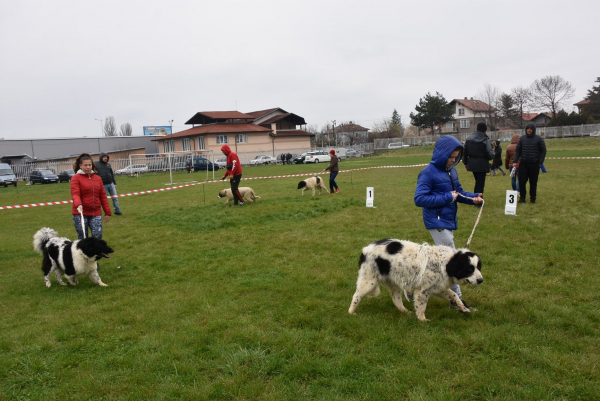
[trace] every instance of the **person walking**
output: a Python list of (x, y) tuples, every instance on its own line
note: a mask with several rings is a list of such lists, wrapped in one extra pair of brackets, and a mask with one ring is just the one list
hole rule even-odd
[[(463, 151), (463, 147), (459, 141), (452, 136), (442, 136), (436, 142), (430, 164), (419, 173), (414, 198), (415, 205), (422, 208), (423, 220), (426, 228), (430, 233), (436, 245), (444, 245), (455, 249), (453, 232), (458, 229), (458, 220), (457, 215), (458, 203), (481, 205), (483, 201), (483, 193), (472, 193), (464, 191), (459, 180), (455, 166), (460, 162)], [(451, 288), (461, 299), (465, 307), (473, 311), (477, 310), (470, 306), (463, 300), (459, 284), (454, 284)], [(458, 309), (457, 305), (451, 302), (450, 308)], [(462, 196), (475, 199), (467, 199)]]
[(492, 176), (496, 176), (496, 169), (499, 169), (502, 173), (503, 177), (504, 175), (505, 177), (506, 173), (502, 168), (502, 148), (499, 140), (495, 140), (497, 141), (492, 141), (494, 152), (494, 156), (492, 168)]
[[(105, 216), (104, 222), (108, 222), (112, 213), (107, 198), (105, 189), (101, 179), (95, 171), (96, 167), (91, 157), (86, 152), (77, 158), (73, 166), (76, 173), (71, 179), (70, 188), (73, 202), (72, 209), (73, 222), (77, 233), (80, 240), (88, 236), (88, 228), (90, 228), (92, 236), (101, 239), (103, 234), (102, 213), (103, 208)], [(81, 214), (83, 214), (84, 225), (82, 228), (82, 223)]]
[(292, 164), (292, 155), (291, 153), (287, 153), (286, 157), (287, 161), (288, 166), (289, 165)]
[(101, 178), (107, 195), (114, 196), (112, 199), (115, 215), (122, 215), (117, 197), (115, 176), (111, 166), (109, 162), (110, 156), (106, 153), (100, 153), (100, 158), (95, 164), (97, 171), (98, 176)]
[[(511, 172), (511, 186), (513, 191), (519, 191), (518, 176), (518, 172), (519, 160), (517, 163), (513, 163), (514, 155), (518, 141), (521, 135), (515, 134), (511, 138), (511, 144), (507, 146), (506, 150), (505, 161), (505, 167), (507, 171)], [(512, 168), (516, 168), (514, 174), (513, 173)]]
[(540, 136), (536, 134), (536, 127), (534, 123), (528, 123), (526, 126), (526, 135), (521, 136), (517, 144), (513, 158), (513, 165), (520, 159), (519, 166), (519, 182), (520, 198), (519, 203), (526, 203), (527, 190), (526, 185), (529, 180), (530, 186), (530, 203), (536, 203), (537, 193), (537, 183), (540, 169), (544, 162), (546, 154), (546, 147), (544, 139)]
[[(330, 189), (330, 193), (339, 193), (339, 188), (335, 180), (339, 172), (339, 161), (337, 157), (334, 148), (329, 152), (331, 157), (330, 164), (326, 168), (321, 171), (324, 172), (329, 169), (330, 173), (329, 181)], [(335, 192), (334, 190), (335, 187)]]
[(231, 150), (229, 146), (226, 144), (221, 147), (221, 150), (227, 158), (226, 163), (226, 171), (224, 175), (220, 180), (225, 180), (227, 176), (231, 176), (230, 181), (231, 188), (234, 199), (234, 206), (243, 206), (244, 204), (243, 198), (240, 193), (238, 188), (242, 177), (242, 167), (239, 159), (236, 153)]
[(481, 122), (477, 124), (477, 131), (470, 135), (465, 144), (462, 160), (465, 166), (466, 170), (472, 172), (475, 179), (474, 193), (483, 193), (485, 184), (486, 175), (490, 170), (489, 161), (494, 158), (494, 152), (490, 138), (486, 135), (487, 127), (485, 123)]

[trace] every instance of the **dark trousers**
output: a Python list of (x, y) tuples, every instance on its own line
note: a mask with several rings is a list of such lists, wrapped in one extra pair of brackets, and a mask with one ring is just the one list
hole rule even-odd
[(475, 183), (474, 192), (476, 194), (483, 193), (484, 191), (485, 181), (487, 173), (485, 172), (473, 172), (473, 175), (475, 179)]
[(241, 173), (240, 175), (232, 176), (234, 177), (230, 179), (231, 188), (234, 199), (234, 205), (238, 205), (239, 202), (244, 200), (243, 199), (239, 192), (239, 185), (242, 177)]
[(519, 172), (518, 174), (519, 180), (520, 200), (525, 201), (527, 193), (526, 184), (528, 180), (530, 184), (530, 200), (535, 202), (537, 194), (537, 184), (539, 173), (540, 166), (538, 162), (521, 162), (519, 166)]
[(333, 192), (335, 191), (333, 190), (338, 188), (336, 181), (335, 183), (335, 180), (336, 176), (337, 178), (338, 172), (331, 172), (330, 175), (329, 179), (330, 191)]

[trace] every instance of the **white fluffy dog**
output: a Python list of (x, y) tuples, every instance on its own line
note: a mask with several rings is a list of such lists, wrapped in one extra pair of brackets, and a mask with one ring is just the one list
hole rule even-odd
[(312, 190), (312, 196), (315, 196), (315, 190), (318, 189), (319, 191), (319, 196), (321, 193), (321, 189), (325, 189), (328, 194), (330, 193), (325, 184), (322, 178), (318, 176), (314, 176), (299, 182), (297, 189), (302, 189), (302, 197), (306, 189)]
[(484, 281), (481, 272), (481, 261), (478, 255), (466, 249), (455, 249), (445, 246), (431, 246), (426, 244), (420, 245), (409, 241), (393, 239), (384, 239), (373, 243), (363, 249), (360, 257), (357, 287), (348, 312), (353, 315), (363, 296), (376, 296), (380, 294), (379, 283), (387, 286), (391, 292), (393, 303), (401, 312), (410, 313), (403, 305), (402, 292), (404, 290), (413, 294), (413, 300), (417, 318), (422, 321), (426, 321), (425, 311), (429, 297), (434, 295), (455, 303), (460, 311), (464, 313), (469, 313), (469, 309), (464, 306), (460, 298), (450, 288), (454, 283), (479, 285)]
[[(238, 190), (243, 199), (242, 200), (253, 202), (257, 199), (260, 199), (260, 196), (256, 196), (254, 192), (251, 188), (247, 187), (239, 187)], [(225, 189), (219, 192), (218, 197), (219, 198), (227, 197), (225, 204), (227, 204), (234, 199), (233, 194), (231, 189)]]

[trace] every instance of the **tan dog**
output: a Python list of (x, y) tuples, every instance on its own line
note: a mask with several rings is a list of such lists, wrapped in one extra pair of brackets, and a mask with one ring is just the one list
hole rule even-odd
[(322, 178), (318, 176), (314, 176), (300, 182), (299, 183), (297, 189), (302, 189), (302, 196), (304, 196), (304, 191), (308, 189), (312, 191), (312, 196), (316, 195), (315, 194), (315, 190), (318, 189), (319, 191), (319, 196), (321, 193), (321, 189), (325, 189), (328, 194), (330, 193), (326, 186), (325, 186), (324, 182)]
[[(256, 196), (254, 192), (251, 188), (247, 187), (239, 187), (238, 189), (240, 194), (243, 198), (243, 200), (253, 202), (257, 199), (260, 199), (260, 196)], [(234, 198), (231, 189), (225, 189), (219, 192), (218, 197), (219, 198), (227, 197), (226, 205)]]

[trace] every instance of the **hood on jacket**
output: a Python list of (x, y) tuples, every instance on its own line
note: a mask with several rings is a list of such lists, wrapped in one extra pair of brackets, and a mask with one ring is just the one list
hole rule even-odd
[[(453, 136), (442, 136), (436, 141), (433, 153), (431, 162), (434, 166), (440, 170), (448, 170), (456, 166), (460, 162), (462, 158), (463, 148), (462, 144)], [(459, 149), (459, 154), (456, 158), (454, 164), (450, 168), (446, 168), (446, 163), (453, 151)]]
[(221, 151), (228, 157), (231, 152), (231, 151), (230, 147), (226, 144), (221, 147)]
[(536, 126), (535, 124), (530, 122), (530, 123), (527, 124), (525, 128), (525, 133), (527, 133), (527, 129), (530, 128), (532, 128), (533, 131), (532, 136), (536, 135)]
[(110, 157), (107, 153), (103, 152), (101, 154), (100, 152), (99, 158), (99, 162), (104, 162), (102, 161), (103, 157), (107, 156), (108, 158), (107, 162), (110, 161)]
[(511, 144), (517, 144), (520, 137), (520, 135), (518, 134), (514, 134), (511, 138)]

